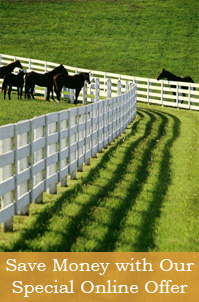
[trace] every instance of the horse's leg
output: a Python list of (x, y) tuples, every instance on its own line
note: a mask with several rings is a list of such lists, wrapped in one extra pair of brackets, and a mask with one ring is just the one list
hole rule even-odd
[(23, 86), (21, 86), (20, 88), (19, 86), (20, 92), (20, 101), (21, 99), (23, 90)]
[(18, 98), (19, 100), (20, 92), (20, 87), (17, 87)]
[(46, 100), (49, 101), (50, 92), (50, 88), (48, 86), (47, 89), (47, 93)]
[(30, 88), (30, 95), (31, 95), (33, 99), (35, 99), (34, 96), (34, 86)]
[(28, 100), (31, 98), (30, 91), (31, 88), (28, 86), (27, 87), (27, 94)]
[(6, 95), (7, 85), (5, 85), (4, 90), (4, 101), (6, 97)]
[(58, 102), (60, 102), (61, 98), (61, 90), (63, 90), (58, 88), (58, 86), (56, 92)]
[(27, 95), (28, 98), (28, 87), (26, 82), (25, 85), (25, 100)]
[(9, 98), (10, 101), (11, 99), (11, 94), (12, 86), (9, 86), (8, 94)]
[(76, 95), (74, 103), (77, 104), (77, 101), (81, 88), (79, 89), (78, 87), (76, 90)]
[(52, 89), (54, 88), (54, 91), (57, 97), (57, 89), (55, 85), (54, 85)]
[[(51, 86), (50, 89), (52, 96), (53, 101), (54, 101), (53, 88), (53, 86)], [(50, 94), (50, 93), (49, 92), (49, 94)]]
[(54, 101), (52, 88), (50, 85), (48, 88), (47, 86), (47, 100), (50, 101), (50, 93), (52, 93), (52, 98)]
[(60, 101), (60, 99), (61, 91), (57, 89), (56, 95), (57, 93), (57, 99), (59, 103)]

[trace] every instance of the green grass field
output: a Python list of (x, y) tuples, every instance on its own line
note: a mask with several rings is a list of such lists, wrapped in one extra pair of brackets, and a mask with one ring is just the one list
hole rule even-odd
[(1, 21), (1, 53), (37, 59), (95, 70), (99, 70), (145, 77), (156, 78), (160, 72), (164, 68), (181, 77), (188, 75), (192, 77), (195, 82), (199, 82), (198, 38), (199, 26), (199, 0), (127, 0), (123, 1), (105, 0), (92, 1), (88, 0), (58, 1), (60, 0), (40, 1), (22, 0), (1, 1), (0, 17)]
[(30, 217), (14, 216), (14, 233), (0, 233), (0, 251), (7, 251), (199, 251), (199, 226), (198, 222), (199, 208), (198, 202), (199, 198), (198, 173), (199, 165), (199, 116), (197, 112), (191, 112), (187, 111), (140, 104), (138, 108), (138, 114), (136, 119), (128, 128), (125, 135), (120, 137), (95, 159), (91, 160), (91, 166), (84, 166), (84, 172), (78, 173), (75, 181), (70, 180), (67, 188), (58, 187), (58, 196), (44, 194), (44, 204), (30, 206)]
[[(44, 192), (44, 204), (30, 205), (30, 217), (14, 216), (14, 233), (0, 233), (0, 251), (168, 251), (172, 252), (199, 251), (199, 187), (198, 182), (199, 160), (199, 112), (139, 104), (137, 118), (128, 128), (125, 133), (116, 140), (105, 150), (92, 160), (90, 166), (84, 166), (84, 172), (78, 173), (75, 181), (69, 180), (67, 188), (58, 187), (58, 195), (49, 195)], [(199, 78), (198, 52), (199, 46), (198, 32), (199, 4), (196, 0), (136, 1), (77, 1), (1, 1), (0, 17), (4, 26), (1, 26), (1, 53), (27, 57), (97, 70), (107, 71), (151, 78), (156, 77), (163, 67), (180, 76), (190, 75), (197, 83)], [(69, 108), (71, 104), (67, 101), (63, 101), (59, 104), (38, 99), (34, 101), (17, 100), (16, 95), (12, 95), (12, 101), (4, 100), (0, 92), (0, 125), (12, 123), (46, 113)]]

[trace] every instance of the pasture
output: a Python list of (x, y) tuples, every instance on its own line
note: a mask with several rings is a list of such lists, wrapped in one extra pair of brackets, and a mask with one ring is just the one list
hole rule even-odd
[(197, 0), (168, 0), (164, 1), (158, 0), (127, 0), (123, 1), (105, 0), (96, 1), (86, 0), (63, 1), (57, 0), (38, 1), (20, 0), (3, 0), (1, 4), (0, 16), (1, 22), (1, 53), (31, 58), (89, 69), (125, 74), (142, 77), (156, 78), (160, 72), (164, 68), (179, 76), (191, 76), (195, 82), (199, 82), (198, 57), (198, 34), (199, 4)]
[(58, 195), (50, 195), (44, 194), (44, 203), (30, 205), (30, 216), (14, 216), (14, 233), (0, 233), (0, 251), (174, 251), (198, 251), (199, 244), (198, 237), (199, 227), (198, 223), (199, 207), (198, 203), (199, 197), (198, 175), (199, 163), (199, 117), (198, 112), (194, 112), (139, 104), (137, 118), (128, 128), (125, 135), (120, 137), (94, 159), (91, 159), (91, 166), (84, 166), (84, 171), (77, 173), (77, 180), (69, 180), (67, 188), (58, 187)]
[[(0, 233), (0, 251), (171, 251), (199, 251), (199, 227), (198, 223), (199, 209), (199, 190), (198, 181), (199, 159), (199, 112), (138, 104), (138, 112), (136, 120), (127, 128), (126, 133), (113, 142), (108, 148), (91, 160), (91, 166), (84, 166), (84, 171), (77, 173), (77, 180), (69, 180), (67, 188), (58, 187), (58, 195), (44, 194), (44, 204), (30, 205), (30, 217), (18, 216), (14, 217), (14, 233)], [(86, 1), (82, 0), (68, 1), (1, 1), (0, 17), (4, 25), (1, 29), (1, 53), (27, 57), (91, 69), (154, 78), (159, 74), (163, 67), (182, 77), (189, 74), (197, 83), (199, 78), (198, 59), (198, 30), (199, 4), (197, 0), (137, 1)], [(12, 101), (4, 100), (0, 92), (0, 125), (12, 123), (50, 112), (58, 111), (73, 106), (66, 99), (59, 104), (55, 102), (47, 102), (39, 98), (35, 100), (17, 100), (17, 96), (12, 94)]]

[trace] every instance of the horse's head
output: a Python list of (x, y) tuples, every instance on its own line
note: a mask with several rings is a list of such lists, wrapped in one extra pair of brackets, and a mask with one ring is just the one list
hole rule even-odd
[(18, 67), (22, 69), (23, 69), (23, 67), (19, 60), (16, 60), (16, 67)]
[(83, 73), (83, 75), (85, 79), (85, 81), (89, 82), (87, 83), (90, 84), (90, 74), (88, 73)]
[(165, 69), (162, 69), (162, 71), (157, 78), (157, 80), (161, 80), (161, 79), (165, 78), (165, 73), (166, 73)]

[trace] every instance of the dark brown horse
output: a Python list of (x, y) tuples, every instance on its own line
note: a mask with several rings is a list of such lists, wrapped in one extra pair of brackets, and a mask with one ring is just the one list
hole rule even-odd
[(49, 100), (50, 92), (52, 92), (52, 97), (54, 100), (53, 95), (53, 77), (57, 74), (59, 73), (67, 75), (68, 73), (66, 69), (65, 69), (63, 65), (59, 65), (51, 71), (43, 74), (38, 73), (33, 71), (28, 73), (25, 78), (25, 99), (27, 94), (28, 99), (32, 96), (33, 100), (34, 98), (34, 89), (35, 85), (45, 87), (47, 87), (47, 95), (46, 100)]
[(22, 70), (21, 69), (17, 75), (16, 75), (12, 73), (6, 74), (4, 77), (4, 79), (2, 87), (2, 91), (4, 91), (4, 100), (6, 97), (6, 92), (8, 85), (9, 87), (8, 93), (9, 99), (9, 100), (11, 99), (11, 95), (12, 87), (17, 87), (18, 96), (18, 100), (19, 98), (21, 99), (23, 89), (24, 81), (24, 71)]
[(23, 67), (20, 62), (21, 61), (17, 60), (4, 66), (0, 67), (0, 78), (4, 78), (5, 75), (11, 73), (14, 69), (16, 67), (20, 68), (21, 70)]
[(75, 100), (74, 104), (75, 103), (76, 105), (77, 101), (80, 91), (84, 85), (85, 80), (86, 81), (90, 84), (90, 80), (89, 73), (81, 73), (72, 76), (61, 74), (59, 74), (55, 75), (53, 79), (54, 83), (54, 89), (57, 96), (57, 100), (60, 101), (60, 97), (63, 86), (64, 86), (67, 88), (76, 89)]
[[(190, 83), (194, 83), (193, 79), (190, 77), (189, 76), (181, 78), (181, 77), (175, 75), (170, 72), (165, 70), (164, 68), (157, 78), (157, 80), (160, 80), (165, 78), (169, 81), (186, 82)], [(184, 89), (188, 89), (188, 87), (187, 86), (183, 86), (180, 88)], [(171, 85), (172, 88), (176, 88), (176, 86), (175, 85)], [(177, 95), (175, 94), (177, 93), (173, 92), (174, 95)], [(184, 96), (185, 96), (184, 92), (183, 95)]]

